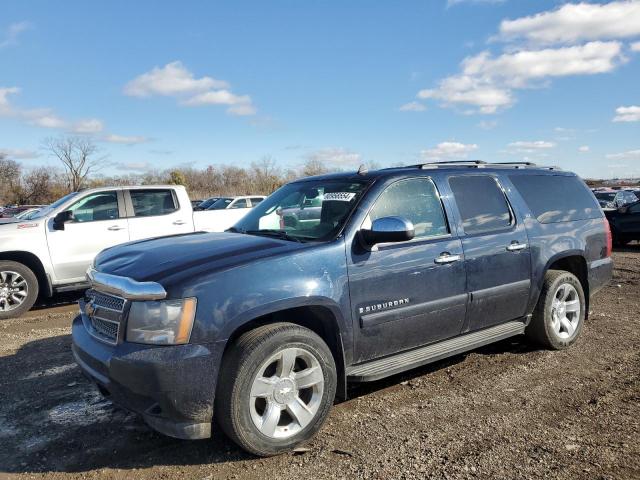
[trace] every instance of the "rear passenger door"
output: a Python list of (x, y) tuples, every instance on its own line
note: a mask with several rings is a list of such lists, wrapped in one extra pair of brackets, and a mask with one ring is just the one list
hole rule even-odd
[(438, 191), (430, 178), (421, 177), (398, 180), (386, 187), (376, 200), (360, 228), (369, 229), (373, 221), (382, 217), (399, 216), (412, 222), (415, 230), (414, 240), (398, 243), (383, 243), (370, 248), (362, 247), (358, 240), (350, 250), (348, 264), (350, 294), (354, 327), (355, 363), (363, 362), (458, 335), (464, 323), (467, 299), (466, 281), (461, 242), (449, 227)]
[(467, 287), (470, 295), (467, 313), (467, 320), (464, 331), (475, 331), (524, 316), (528, 302), (530, 289), (531, 265), (527, 233), (521, 217), (513, 210), (497, 177), (485, 174), (453, 174), (447, 179), (460, 216), (460, 227), (467, 277)]
[(127, 212), (129, 219), (129, 233), (131, 241), (149, 238), (191, 232), (193, 231), (192, 209), (180, 204), (173, 189), (132, 189), (125, 192), (125, 197)]

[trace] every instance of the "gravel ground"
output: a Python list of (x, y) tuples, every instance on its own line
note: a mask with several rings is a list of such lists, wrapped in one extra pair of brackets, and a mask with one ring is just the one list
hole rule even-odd
[(73, 478), (179, 479), (272, 478), (277, 479), (370, 478), (389, 479), (412, 478), (545, 478), (640, 479), (640, 244), (615, 252), (615, 279), (593, 299), (590, 317), (578, 342), (571, 349), (556, 353), (533, 348), (520, 339), (506, 341), (393, 378), (352, 388), (351, 400), (335, 406), (325, 427), (304, 450), (268, 459), (256, 459), (242, 452), (218, 432), (212, 440), (193, 442), (175, 440), (153, 433), (135, 416), (112, 407), (81, 374), (70, 354), (70, 322), (76, 308), (72, 305), (46, 305), (22, 318), (0, 323), (0, 478)]

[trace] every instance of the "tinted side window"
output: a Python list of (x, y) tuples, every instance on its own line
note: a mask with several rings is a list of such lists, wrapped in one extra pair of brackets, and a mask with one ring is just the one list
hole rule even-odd
[(172, 190), (160, 190), (154, 189), (152, 190), (131, 190), (130, 194), (135, 216), (139, 217), (156, 216), (168, 214), (178, 210), (173, 194)]
[(74, 204), (68, 209), (74, 213), (74, 222), (87, 222), (116, 219), (119, 218), (117, 195), (116, 191), (102, 192), (92, 194), (85, 197)]
[[(402, 217), (412, 222), (415, 229), (415, 238), (438, 236), (448, 234), (448, 229), (446, 219), (438, 193), (431, 179), (419, 179), (415, 178), (396, 182), (389, 186), (380, 196), (370, 212), (367, 223), (383, 217), (394, 216)], [(366, 229), (371, 225), (365, 225)]]
[(523, 198), (538, 221), (542, 223), (553, 223), (595, 218), (600, 218), (602, 214), (599, 206), (593, 195), (579, 177), (573, 176), (551, 175), (526, 175), (510, 175), (509, 178)]
[(246, 199), (238, 199), (240, 200), (236, 200), (230, 207), (231, 209), (248, 208), (249, 206), (248, 200)]
[(504, 194), (494, 178), (486, 175), (470, 175), (466, 176), (454, 176), (449, 178), (449, 183), (462, 218), (465, 234), (484, 233), (499, 230), (509, 227), (512, 223), (512, 215)]

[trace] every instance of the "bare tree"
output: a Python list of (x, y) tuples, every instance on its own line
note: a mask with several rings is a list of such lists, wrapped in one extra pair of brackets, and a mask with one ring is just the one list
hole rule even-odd
[(0, 152), (0, 201), (5, 202), (13, 201), (16, 188), (20, 186), (21, 168), (20, 164), (13, 160), (8, 159), (4, 153)]
[(103, 159), (95, 157), (99, 150), (90, 138), (86, 137), (77, 137), (71, 136), (69, 137), (50, 138), (44, 141), (44, 147), (63, 164), (67, 175), (68, 186), (71, 191), (77, 191), (82, 187), (90, 173), (98, 168), (99, 162)]
[(302, 170), (302, 175), (306, 177), (307, 176), (312, 176), (324, 174), (330, 171), (320, 160), (313, 158), (306, 160)]

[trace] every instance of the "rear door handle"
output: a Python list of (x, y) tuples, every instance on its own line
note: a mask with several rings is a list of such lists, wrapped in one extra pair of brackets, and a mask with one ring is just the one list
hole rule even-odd
[(513, 243), (509, 245), (505, 248), (509, 251), (518, 251), (527, 248), (527, 244), (525, 243)]
[(443, 264), (452, 263), (461, 260), (462, 256), (460, 255), (452, 255), (448, 253), (443, 253), (434, 259), (435, 264)]
[(172, 223), (175, 225), (185, 225), (186, 223), (185, 221), (181, 220), (177, 220)]
[(117, 226), (119, 225), (115, 225), (108, 228), (109, 231), (119, 231), (125, 229), (125, 227)]

